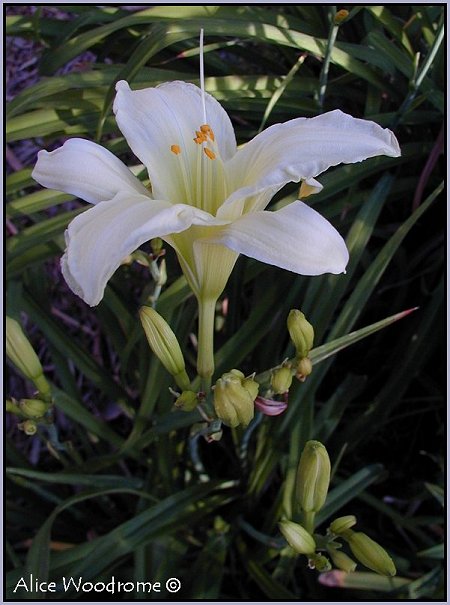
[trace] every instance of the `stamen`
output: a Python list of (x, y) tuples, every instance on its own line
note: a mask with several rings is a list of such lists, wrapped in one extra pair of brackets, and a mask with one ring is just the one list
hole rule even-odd
[(196, 131), (196, 138), (192, 139), (195, 140), (193, 141), (199, 144), (207, 141), (207, 139), (205, 135), (200, 131)]
[(185, 191), (186, 199), (187, 203), (191, 204), (193, 203), (192, 196), (192, 185), (190, 176), (187, 170), (185, 160), (181, 156), (182, 151), (180, 146), (178, 144), (174, 144), (170, 146), (171, 152), (178, 158), (177, 162), (178, 162), (183, 183)]
[(210, 140), (214, 142), (215, 139), (213, 131), (211, 127), (207, 124), (204, 124), (200, 126), (200, 130), (203, 135), (210, 138)]
[(216, 157), (215, 153), (211, 150), (210, 149), (205, 147), (203, 150), (205, 154), (209, 159), (214, 160)]

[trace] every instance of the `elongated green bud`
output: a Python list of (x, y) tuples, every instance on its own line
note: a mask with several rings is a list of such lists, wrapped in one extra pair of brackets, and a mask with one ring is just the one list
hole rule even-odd
[(295, 346), (297, 353), (297, 357), (301, 359), (307, 357), (313, 346), (314, 336), (314, 330), (311, 324), (306, 319), (304, 314), (301, 311), (294, 309), (288, 314), (287, 325), (290, 336)]
[(271, 378), (271, 388), (275, 394), (283, 394), (287, 392), (291, 386), (293, 377), (291, 369), (288, 367), (284, 366), (275, 369), (272, 373)]
[(185, 370), (185, 362), (177, 339), (174, 333), (164, 318), (151, 307), (144, 306), (140, 310), (140, 318), (150, 347), (166, 369), (173, 377), (178, 386), (183, 390), (189, 390), (190, 382), (187, 374)]
[(368, 536), (361, 532), (353, 532), (350, 530), (345, 538), (348, 542), (353, 554), (363, 565), (381, 575), (388, 576), (394, 576), (396, 572), (395, 564), (383, 547), (382, 547)]
[(297, 491), (297, 499), (301, 509), (305, 512), (312, 512), (317, 513), (324, 505), (327, 495), (330, 479), (330, 473), (331, 467), (329, 457), (326, 449), (323, 444), (317, 441), (308, 441), (306, 444), (301, 456), (298, 468), (296, 481)]
[(45, 396), (50, 394), (50, 386), (44, 376), (42, 366), (38, 357), (24, 333), (19, 323), (7, 315), (6, 320), (6, 354), (11, 361), (22, 374), (34, 383), (39, 392)]
[(315, 552), (316, 544), (313, 536), (301, 525), (288, 520), (279, 522), (280, 530), (286, 540), (295, 551), (300, 554), (311, 555)]
[(329, 528), (333, 533), (337, 535), (341, 535), (345, 533), (349, 529), (355, 525), (357, 521), (356, 517), (353, 515), (345, 515), (347, 516), (340, 517), (336, 519), (330, 524)]
[(327, 549), (330, 556), (334, 565), (339, 569), (348, 573), (355, 571), (357, 564), (347, 554), (336, 548), (329, 546)]
[(40, 400), (34, 399), (22, 399), (19, 403), (20, 410), (25, 417), (33, 419), (42, 418), (45, 414), (49, 408), (49, 403)]
[(257, 394), (256, 382), (250, 379), (246, 379), (243, 373), (238, 370), (232, 370), (222, 375), (222, 376), (216, 383), (214, 390), (214, 405), (217, 416), (228, 426), (235, 427), (241, 424), (246, 427), (254, 417), (254, 400)]

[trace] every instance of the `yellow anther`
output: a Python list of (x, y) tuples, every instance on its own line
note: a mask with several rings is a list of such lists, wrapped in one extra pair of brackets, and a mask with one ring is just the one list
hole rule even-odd
[(206, 136), (210, 138), (211, 142), (215, 140), (214, 134), (212, 128), (207, 124), (203, 124), (205, 125), (201, 125), (200, 128), (201, 132)]
[(173, 145), (171, 145), (170, 150), (176, 155), (180, 154), (181, 153), (181, 149), (179, 145), (175, 144)]
[(216, 156), (213, 151), (205, 147), (204, 150), (204, 152), (209, 159), (213, 160), (217, 157)]

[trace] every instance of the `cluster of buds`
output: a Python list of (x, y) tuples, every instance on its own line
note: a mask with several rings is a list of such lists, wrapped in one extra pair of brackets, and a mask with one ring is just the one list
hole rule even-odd
[(304, 314), (296, 309), (292, 309), (289, 314), (287, 321), (287, 325), (291, 340), (294, 344), (296, 350), (295, 367), (295, 375), (300, 381), (304, 381), (312, 372), (312, 363), (308, 356), (313, 346), (314, 338), (314, 330), (312, 326), (306, 319)]
[(45, 424), (47, 425), (52, 422), (52, 416), (51, 411), (52, 405), (50, 401), (43, 401), (39, 399), (21, 399), (18, 403), (15, 399), (6, 400), (6, 411), (9, 412), (22, 419), (23, 421), (18, 424), (18, 428), (30, 436), (36, 434), (39, 424)]
[(388, 553), (377, 543), (364, 533), (351, 530), (357, 521), (355, 516), (349, 515), (337, 518), (330, 525), (325, 536), (314, 534), (314, 516), (324, 507), (329, 487), (331, 465), (326, 449), (319, 441), (308, 441), (302, 453), (296, 477), (296, 499), (302, 514), (302, 524), (284, 520), (279, 523), (281, 532), (295, 553), (307, 556), (309, 567), (324, 573), (332, 568), (330, 558), (336, 568), (348, 573), (355, 570), (357, 563), (342, 550), (341, 539), (347, 543), (353, 556), (363, 565), (381, 575), (390, 577), (396, 574), (395, 565)]
[(6, 353), (9, 359), (25, 378), (33, 382), (37, 390), (36, 398), (22, 399), (18, 402), (14, 399), (6, 400), (6, 410), (23, 420), (17, 426), (29, 436), (36, 434), (39, 424), (47, 424), (52, 421), (50, 411), (52, 406), (51, 387), (44, 375), (42, 366), (37, 355), (18, 322), (10, 317), (6, 317)]
[(247, 426), (254, 417), (255, 401), (258, 394), (259, 384), (254, 380), (252, 376), (246, 377), (240, 370), (234, 369), (229, 372), (226, 372), (216, 383), (214, 387), (214, 406), (217, 416), (227, 425), (234, 428), (240, 425)]
[[(356, 532), (351, 529), (356, 523), (356, 517), (349, 515), (337, 519), (333, 521), (328, 529), (328, 534), (334, 542), (335, 538), (340, 538), (347, 542), (354, 557), (366, 567), (381, 575), (391, 577), (396, 574), (396, 570), (394, 562), (384, 548), (363, 532)], [(336, 564), (337, 567), (344, 568)]]

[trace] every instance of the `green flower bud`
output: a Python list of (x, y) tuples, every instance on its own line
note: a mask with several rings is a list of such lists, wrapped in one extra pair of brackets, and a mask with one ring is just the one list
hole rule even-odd
[(157, 279), (155, 281), (156, 285), (161, 286), (161, 287), (166, 284), (167, 280), (167, 274), (166, 263), (165, 259), (162, 259), (159, 267)]
[(377, 543), (364, 533), (360, 532), (351, 532), (350, 536), (346, 537), (353, 554), (363, 565), (381, 575), (388, 576), (394, 576), (396, 572), (395, 564), (386, 551)]
[(349, 529), (355, 525), (357, 521), (356, 517), (353, 515), (349, 515), (341, 517), (336, 519), (330, 524), (329, 528), (333, 533), (337, 535), (341, 535), (345, 533)]
[(44, 396), (50, 394), (50, 387), (43, 374), (42, 366), (38, 357), (24, 333), (19, 323), (7, 315), (6, 320), (6, 354), (11, 361), (24, 376), (32, 381), (36, 387)]
[(150, 307), (145, 306), (140, 309), (140, 318), (149, 344), (154, 353), (158, 358), (169, 373), (173, 376), (176, 383), (182, 390), (189, 390), (190, 382), (186, 372), (184, 360), (177, 338), (168, 324), (160, 314)]
[(161, 251), (163, 247), (163, 240), (160, 238), (153, 238), (150, 242), (151, 247), (154, 255), (158, 255)]
[(258, 394), (259, 388), (259, 383), (255, 381), (251, 378), (245, 378), (242, 382), (242, 386), (249, 391), (250, 394), (254, 402)]
[(18, 424), (19, 428), (25, 432), (25, 434), (31, 436), (36, 434), (37, 430), (37, 425), (35, 421), (31, 420), (27, 420), (25, 421), (19, 425)]
[(329, 546), (327, 549), (334, 565), (339, 569), (348, 573), (355, 571), (357, 564), (347, 554), (336, 548)]
[(250, 389), (244, 385), (248, 379), (246, 379), (243, 373), (238, 370), (232, 370), (222, 375), (222, 376), (216, 383), (214, 390), (214, 405), (217, 416), (228, 426), (235, 427), (241, 424), (246, 427), (254, 417), (254, 398), (255, 387), (251, 385)]
[(309, 352), (312, 348), (314, 339), (314, 330), (311, 324), (306, 319), (304, 315), (301, 311), (295, 309), (290, 311), (287, 321), (287, 325), (290, 336), (295, 346), (298, 358), (303, 358), (308, 356)]
[(42, 418), (45, 414), (49, 408), (49, 404), (43, 401), (35, 399), (23, 399), (19, 401), (19, 406), (23, 415), (29, 418)]
[(176, 407), (188, 412), (194, 410), (197, 406), (199, 402), (197, 395), (194, 391), (187, 390), (182, 392), (175, 402)]
[(285, 366), (277, 368), (272, 372), (271, 379), (271, 387), (275, 394), (282, 394), (286, 393), (289, 389), (292, 383), (293, 378), (291, 369)]
[(312, 512), (317, 513), (324, 505), (329, 487), (331, 466), (328, 454), (326, 448), (319, 441), (308, 441), (306, 444), (301, 456), (298, 468), (296, 481), (297, 489), (297, 499), (302, 510), (306, 512)]
[(304, 382), (307, 376), (309, 376), (312, 372), (312, 362), (308, 357), (304, 357), (298, 361), (296, 369), (296, 376), (298, 380)]
[(312, 555), (317, 547), (313, 537), (302, 525), (286, 520), (279, 523), (280, 530), (286, 540), (293, 549), (299, 554)]
[(308, 564), (311, 569), (315, 569), (320, 572), (325, 572), (331, 570), (331, 566), (330, 562), (327, 557), (323, 555), (314, 553), (312, 556), (310, 556)]

